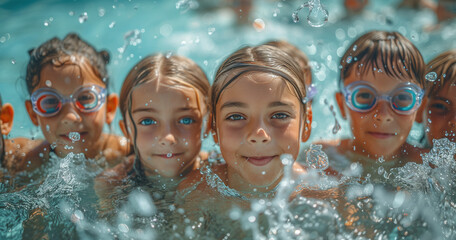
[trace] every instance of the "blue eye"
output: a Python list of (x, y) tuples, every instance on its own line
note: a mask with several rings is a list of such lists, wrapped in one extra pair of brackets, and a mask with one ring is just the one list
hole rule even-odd
[(157, 124), (157, 122), (155, 120), (151, 119), (145, 119), (141, 121), (140, 124), (142, 125), (146, 125), (146, 126), (148, 125)]
[(242, 115), (236, 114), (234, 114), (229, 116), (225, 119), (227, 120), (234, 121), (245, 120), (245, 119)]
[(290, 116), (284, 113), (277, 113), (273, 115), (272, 118), (275, 119), (285, 119), (290, 117)]
[(182, 124), (187, 125), (191, 124), (195, 122), (195, 120), (189, 117), (186, 117), (181, 119), (180, 118), (179, 123)]

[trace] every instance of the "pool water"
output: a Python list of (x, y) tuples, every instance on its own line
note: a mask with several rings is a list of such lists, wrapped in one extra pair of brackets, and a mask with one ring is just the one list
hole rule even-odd
[[(413, 164), (387, 172), (379, 170), (378, 175), (360, 182), (355, 165), (352, 179), (346, 179), (342, 182), (317, 174), (308, 174), (306, 181), (312, 187), (329, 191), (336, 186), (342, 186), (347, 193), (347, 202), (335, 197), (316, 199), (300, 197), (288, 203), (286, 193), (296, 183), (285, 177), (274, 198), (245, 203), (235, 196), (226, 196), (218, 201), (228, 204), (222, 210), (201, 199), (200, 207), (186, 211), (173, 204), (175, 195), (166, 191), (166, 187), (176, 185), (161, 179), (154, 179), (161, 184), (138, 185), (130, 181), (107, 192), (109, 201), (97, 199), (92, 179), (103, 170), (102, 164), (76, 155), (70, 155), (63, 159), (53, 158), (46, 165), (32, 173), (12, 179), (6, 179), (0, 186), (0, 239), (36, 239), (40, 238), (61, 239), (73, 238), (94, 239), (353, 239), (456, 239), (455, 190), (454, 176), (456, 168), (452, 157), (456, 151), (453, 143), (441, 141), (427, 157), (437, 168)], [(3, 102), (11, 102), (15, 110), (14, 126), (9, 137), (42, 137), (40, 130), (31, 124), (23, 103), (28, 97), (24, 82), (28, 50), (55, 36), (62, 38), (69, 32), (75, 32), (98, 49), (106, 49), (112, 54), (109, 69), (112, 84), (110, 90), (118, 93), (125, 77), (131, 67), (145, 56), (157, 52), (168, 52), (189, 57), (202, 67), (212, 82), (216, 69), (223, 59), (241, 46), (257, 44), (276, 39), (284, 39), (297, 46), (306, 53), (311, 61), (313, 77), (318, 93), (313, 102), (312, 133), (308, 143), (322, 139), (332, 139), (350, 136), (349, 128), (336, 109), (334, 117), (330, 106), (335, 106), (334, 93), (337, 89), (338, 63), (347, 46), (359, 36), (370, 30), (398, 31), (414, 42), (427, 62), (443, 51), (456, 47), (456, 22), (448, 22), (434, 32), (423, 30), (436, 22), (436, 17), (428, 10), (397, 9), (397, 0), (371, 1), (365, 13), (347, 18), (340, 0), (321, 1), (329, 13), (329, 21), (321, 27), (312, 27), (306, 22), (307, 7), (299, 12), (300, 21), (295, 23), (291, 15), (303, 3), (298, 1), (256, 1), (250, 16), (252, 24), (237, 25), (236, 15), (230, 9), (213, 7), (222, 1), (201, 1), (198, 9), (175, 8), (178, 1), (138, 1), (130, 0), (76, 1), (23, 1), (7, 0), (0, 2), (0, 90)], [(416, 143), (422, 134), (421, 126), (415, 125), (408, 140)], [(210, 139), (206, 139), (202, 147), (208, 151), (218, 149)], [(117, 124), (104, 129), (122, 135)], [(335, 128), (337, 122), (341, 124), (341, 129)], [(115, 122), (121, 119), (118, 113)]]

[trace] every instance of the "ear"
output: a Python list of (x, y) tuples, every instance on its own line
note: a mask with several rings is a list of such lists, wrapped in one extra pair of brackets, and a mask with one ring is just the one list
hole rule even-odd
[(106, 103), (106, 123), (111, 124), (114, 119), (119, 101), (117, 94), (113, 93), (108, 95)]
[(122, 132), (126, 138), (129, 138), (129, 136), (124, 120), (119, 120), (119, 126)]
[(210, 116), (209, 117), (207, 123), (207, 129), (210, 130), (210, 134), (212, 135), (213, 139), (216, 144), (219, 144), (218, 138), (218, 134), (217, 132), (215, 120), (212, 113), (208, 115)]
[(423, 119), (425, 118), (424, 114), (427, 107), (427, 103), (428, 99), (427, 97), (424, 97), (420, 106), (417, 111), (416, 118), (415, 116), (415, 121), (419, 123), (423, 123)]
[(39, 126), (38, 117), (38, 115), (33, 111), (33, 107), (31, 102), (30, 100), (26, 100), (25, 103), (26, 109), (30, 118), (32, 122), (35, 126)]
[(312, 112), (312, 108), (311, 104), (306, 104), (306, 113), (307, 111), (305, 122), (304, 120), (304, 124), (301, 135), (301, 140), (302, 142), (306, 142), (309, 138), (311, 134), (311, 126), (313, 117)]
[(14, 115), (14, 111), (12, 105), (8, 103), (7, 103), (2, 106), (1, 111), (0, 117), (1, 123), (1, 131), (2, 135), (8, 135), (12, 128), (13, 124)]
[(339, 109), (343, 119), (347, 119), (347, 117), (345, 109), (345, 101), (344, 97), (341, 92), (336, 92), (335, 95), (336, 101), (339, 107)]

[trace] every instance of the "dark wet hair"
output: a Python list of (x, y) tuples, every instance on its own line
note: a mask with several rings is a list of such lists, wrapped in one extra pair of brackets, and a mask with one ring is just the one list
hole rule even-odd
[[(294, 93), (302, 104), (300, 105), (304, 106), (306, 90), (305, 80), (299, 65), (291, 56), (277, 47), (266, 45), (258, 45), (260, 46), (252, 47), (248, 46), (238, 50), (229, 56), (220, 66), (215, 76), (214, 82), (211, 88), (210, 99), (211, 99), (210, 110), (212, 114), (212, 127), (213, 129), (216, 117), (216, 106), (223, 91), (240, 76), (248, 72), (262, 72), (271, 73), (282, 78)], [(303, 106), (303, 114), (307, 111)]]
[[(106, 65), (109, 63), (110, 57), (109, 53), (104, 50), (98, 52), (94, 47), (87, 42), (81, 39), (77, 33), (70, 33), (62, 40), (56, 37), (55, 37), (47, 41), (36, 48), (29, 50), (30, 59), (27, 66), (27, 71), (25, 80), (29, 94), (33, 91), (40, 82), (40, 74), (43, 67), (48, 64), (52, 64), (55, 66), (61, 66), (70, 63), (69, 59), (72, 57), (77, 58), (84, 58), (90, 61), (90, 66), (97, 77), (108, 86), (109, 82), (109, 78)], [(73, 61), (71, 62), (73, 64), (78, 64)]]
[(126, 78), (122, 86), (120, 94), (120, 104), (119, 106), (128, 134), (131, 134), (127, 126), (126, 118), (129, 117), (133, 125), (133, 140), (132, 147), (136, 157), (133, 169), (129, 174), (136, 173), (136, 181), (140, 182), (145, 180), (144, 170), (141, 165), (139, 159), (139, 152), (136, 146), (137, 129), (132, 117), (131, 108), (133, 92), (134, 88), (138, 87), (145, 83), (153, 81), (159, 81), (169, 86), (177, 85), (184, 86), (195, 89), (198, 97), (198, 104), (202, 112), (207, 111), (207, 106), (208, 102), (207, 97), (209, 94), (210, 84), (205, 74), (197, 64), (188, 58), (181, 56), (166, 56), (162, 54), (155, 54), (144, 58), (131, 69)]
[(427, 64), (425, 75), (431, 72), (435, 72), (437, 75), (437, 79), (434, 81), (426, 81), (427, 96), (430, 97), (434, 96), (439, 90), (448, 84), (454, 84), (456, 81), (456, 49), (452, 49), (442, 53), (432, 60)]
[(306, 54), (295, 46), (288, 42), (284, 40), (278, 40), (274, 41), (270, 41), (263, 44), (276, 47), (280, 49), (292, 57), (299, 65), (301, 70), (302, 70), (305, 80), (306, 86), (310, 85), (312, 83), (312, 79), (311, 68), (309, 64), (309, 59)]
[(369, 71), (374, 71), (373, 68), (378, 69), (390, 76), (400, 79), (414, 81), (422, 87), (424, 86), (424, 74), (425, 64), (421, 54), (411, 41), (410, 41), (398, 32), (372, 31), (363, 35), (350, 45), (341, 59), (340, 64), (340, 81), (344, 81), (356, 67), (362, 73)]

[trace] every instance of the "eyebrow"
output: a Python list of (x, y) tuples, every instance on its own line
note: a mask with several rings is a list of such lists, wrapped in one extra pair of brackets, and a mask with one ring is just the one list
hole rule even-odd
[(292, 106), (292, 104), (284, 102), (278, 101), (276, 101), (271, 103), (267, 106), (269, 107), (273, 107), (288, 106)]
[[(132, 113), (143, 112), (151, 112), (155, 113), (158, 112), (157, 110), (151, 107), (147, 107), (149, 108), (139, 108), (132, 110)], [(183, 108), (178, 108), (177, 111), (180, 112), (196, 110), (198, 110), (198, 108), (192, 107), (181, 107)]]
[(223, 104), (220, 109), (223, 110), (221, 109), (232, 107), (237, 107), (246, 108), (247, 106), (247, 104), (240, 102), (227, 102)]
[[(246, 103), (238, 102), (227, 102), (223, 104), (220, 109), (232, 107), (236, 107), (247, 108), (247, 104)], [(291, 104), (284, 102), (279, 101), (275, 101), (268, 104), (268, 107), (274, 107), (287, 106), (291, 106)]]
[(133, 110), (132, 109), (132, 113), (143, 112), (157, 112), (157, 110), (153, 108), (137, 108)]
[(437, 96), (432, 98), (434, 98), (434, 99), (443, 101), (449, 103), (450, 104), (453, 102), (449, 99)]

